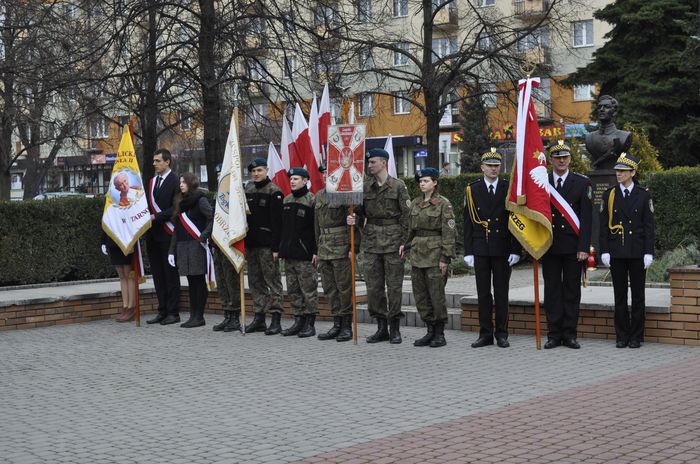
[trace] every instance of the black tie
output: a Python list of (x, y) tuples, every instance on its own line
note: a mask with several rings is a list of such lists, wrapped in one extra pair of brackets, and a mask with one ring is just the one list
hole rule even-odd
[(629, 198), (629, 193), (630, 193), (628, 189), (624, 189), (624, 198), (627, 199)]
[(158, 191), (159, 188), (161, 184), (162, 178), (161, 176), (158, 176), (156, 180), (156, 182), (155, 186), (154, 191)]
[(492, 183), (489, 187), (489, 192), (491, 195), (495, 195), (494, 187)]
[(560, 176), (557, 181), (557, 188), (556, 186), (557, 191), (561, 191), (562, 189), (562, 179)]

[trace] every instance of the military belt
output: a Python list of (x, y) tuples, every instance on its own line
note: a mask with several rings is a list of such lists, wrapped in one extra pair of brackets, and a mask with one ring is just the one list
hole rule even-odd
[(347, 232), (348, 229), (347, 226), (337, 226), (335, 227), (325, 228), (321, 228), (319, 229), (321, 234), (337, 234)]
[(414, 231), (414, 236), (418, 237), (439, 236), (443, 233), (442, 232), (437, 230), (436, 230), (419, 229)]
[(367, 218), (367, 224), (370, 224), (379, 226), (383, 226), (399, 224), (399, 222), (398, 218)]

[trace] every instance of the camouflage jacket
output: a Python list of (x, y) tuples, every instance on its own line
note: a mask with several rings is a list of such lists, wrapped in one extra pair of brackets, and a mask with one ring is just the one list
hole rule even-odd
[(380, 186), (373, 177), (366, 180), (363, 187), (363, 205), (360, 209), (361, 221), (365, 223), (362, 230), (363, 238), (363, 248), (366, 252), (375, 253), (383, 253), (398, 252), (398, 247), (407, 241), (409, 210), (411, 203), (407, 189), (403, 181), (389, 176), (385, 183)]
[(410, 247), (410, 258), (412, 266), (422, 268), (438, 266), (441, 261), (449, 264), (455, 253), (456, 228), (454, 212), (450, 200), (435, 193), (429, 201), (425, 201), (422, 195), (411, 202), (408, 236), (405, 246)]

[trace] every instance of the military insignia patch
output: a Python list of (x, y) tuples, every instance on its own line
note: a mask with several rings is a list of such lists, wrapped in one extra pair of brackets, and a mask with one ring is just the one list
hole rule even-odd
[(652, 199), (650, 197), (649, 202), (649, 208), (652, 213), (654, 212), (654, 207)]
[(587, 196), (589, 200), (592, 200), (592, 187), (589, 185), (587, 188)]
[(448, 226), (451, 228), (455, 228), (455, 220), (453, 219), (449, 219), (448, 222)]

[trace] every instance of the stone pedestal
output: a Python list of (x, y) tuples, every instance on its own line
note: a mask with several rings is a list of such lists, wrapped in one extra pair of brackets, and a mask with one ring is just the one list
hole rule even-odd
[(603, 195), (605, 191), (617, 183), (614, 169), (602, 169), (590, 171), (587, 175), (591, 179), (593, 196), (592, 200), (593, 206), (591, 239), (591, 245), (595, 248), (596, 252), (599, 252), (600, 211), (600, 207)]

